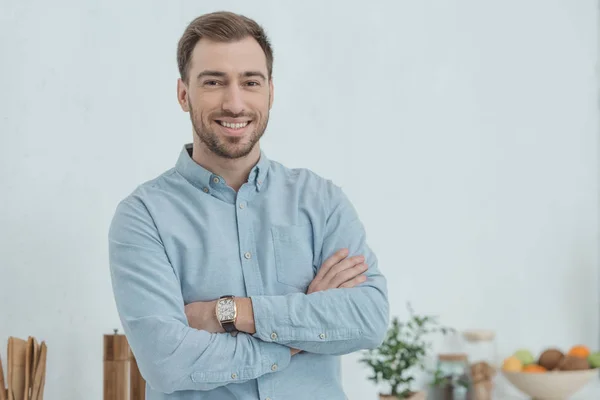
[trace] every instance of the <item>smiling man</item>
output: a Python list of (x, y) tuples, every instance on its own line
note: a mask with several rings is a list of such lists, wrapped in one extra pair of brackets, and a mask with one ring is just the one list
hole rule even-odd
[(305, 168), (290, 169), (268, 158), (259, 147), (274, 99), (273, 52), (263, 29), (251, 19), (227, 11), (203, 15), (190, 23), (179, 42), (177, 57), (180, 75), (176, 94), (182, 110), (190, 115), (194, 142), (184, 145), (175, 166), (154, 179), (143, 183), (119, 203), (109, 231), (110, 270), (116, 304), (125, 332), (147, 386), (146, 399), (243, 400), (265, 400), (346, 399), (340, 377), (340, 355), (379, 346), (386, 333), (389, 311), (386, 280), (379, 270), (377, 258), (367, 244), (365, 230), (353, 206), (339, 187)]

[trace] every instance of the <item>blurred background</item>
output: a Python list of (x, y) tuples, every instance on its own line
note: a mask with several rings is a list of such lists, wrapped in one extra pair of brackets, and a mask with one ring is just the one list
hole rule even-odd
[[(121, 328), (112, 295), (107, 256), (107, 230), (117, 203), (139, 184), (174, 166), (182, 145), (192, 140), (190, 121), (176, 101), (176, 45), (186, 25), (199, 14), (225, 9), (252, 17), (266, 29), (274, 47), (275, 102), (262, 147), (269, 157), (291, 167), (307, 167), (342, 186), (357, 208), (389, 284), (392, 315), (407, 318), (407, 301), (417, 313), (438, 315), (442, 323), (458, 329), (493, 329), (500, 357), (524, 347), (535, 353), (548, 346), (568, 347), (579, 343), (599, 349), (599, 211), (598, 2), (590, 0), (428, 1), (148, 1), (0, 0), (0, 356), (6, 361), (6, 339), (32, 335), (48, 344), (46, 396), (50, 400), (102, 399), (102, 336)], [(370, 373), (354, 353), (343, 357), (343, 381), (350, 400), (374, 399), (380, 389), (366, 378)]]

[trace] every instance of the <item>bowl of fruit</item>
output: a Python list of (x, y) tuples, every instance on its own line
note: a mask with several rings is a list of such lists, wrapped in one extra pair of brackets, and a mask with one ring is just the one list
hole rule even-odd
[(505, 378), (516, 388), (528, 396), (538, 400), (566, 399), (580, 390), (594, 378), (598, 376), (598, 369), (600, 365), (600, 352), (591, 352), (587, 346), (577, 345), (564, 352), (558, 348), (548, 348), (541, 352), (536, 359), (530, 351), (523, 349), (518, 350), (503, 361), (502, 372)]

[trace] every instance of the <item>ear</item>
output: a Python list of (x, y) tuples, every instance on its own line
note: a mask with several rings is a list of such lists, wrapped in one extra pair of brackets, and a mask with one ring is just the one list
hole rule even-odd
[(269, 105), (269, 110), (271, 109), (273, 104), (274, 98), (274, 89), (273, 80), (272, 77), (269, 81), (269, 91), (270, 97), (269, 95), (270, 100)]
[(181, 107), (184, 112), (189, 112), (188, 94), (188, 90), (187, 86), (180, 77), (177, 82), (177, 99)]

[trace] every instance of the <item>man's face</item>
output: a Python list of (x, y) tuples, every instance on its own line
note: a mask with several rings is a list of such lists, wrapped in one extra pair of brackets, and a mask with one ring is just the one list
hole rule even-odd
[(189, 111), (192, 124), (198, 139), (212, 152), (221, 157), (232, 159), (243, 157), (250, 153), (265, 132), (273, 99), (273, 85), (268, 76), (265, 53), (253, 38), (249, 37), (238, 42), (228, 43), (215, 42), (204, 38), (200, 40), (193, 51), (187, 85), (179, 79), (178, 86), (178, 99), (184, 111)]

